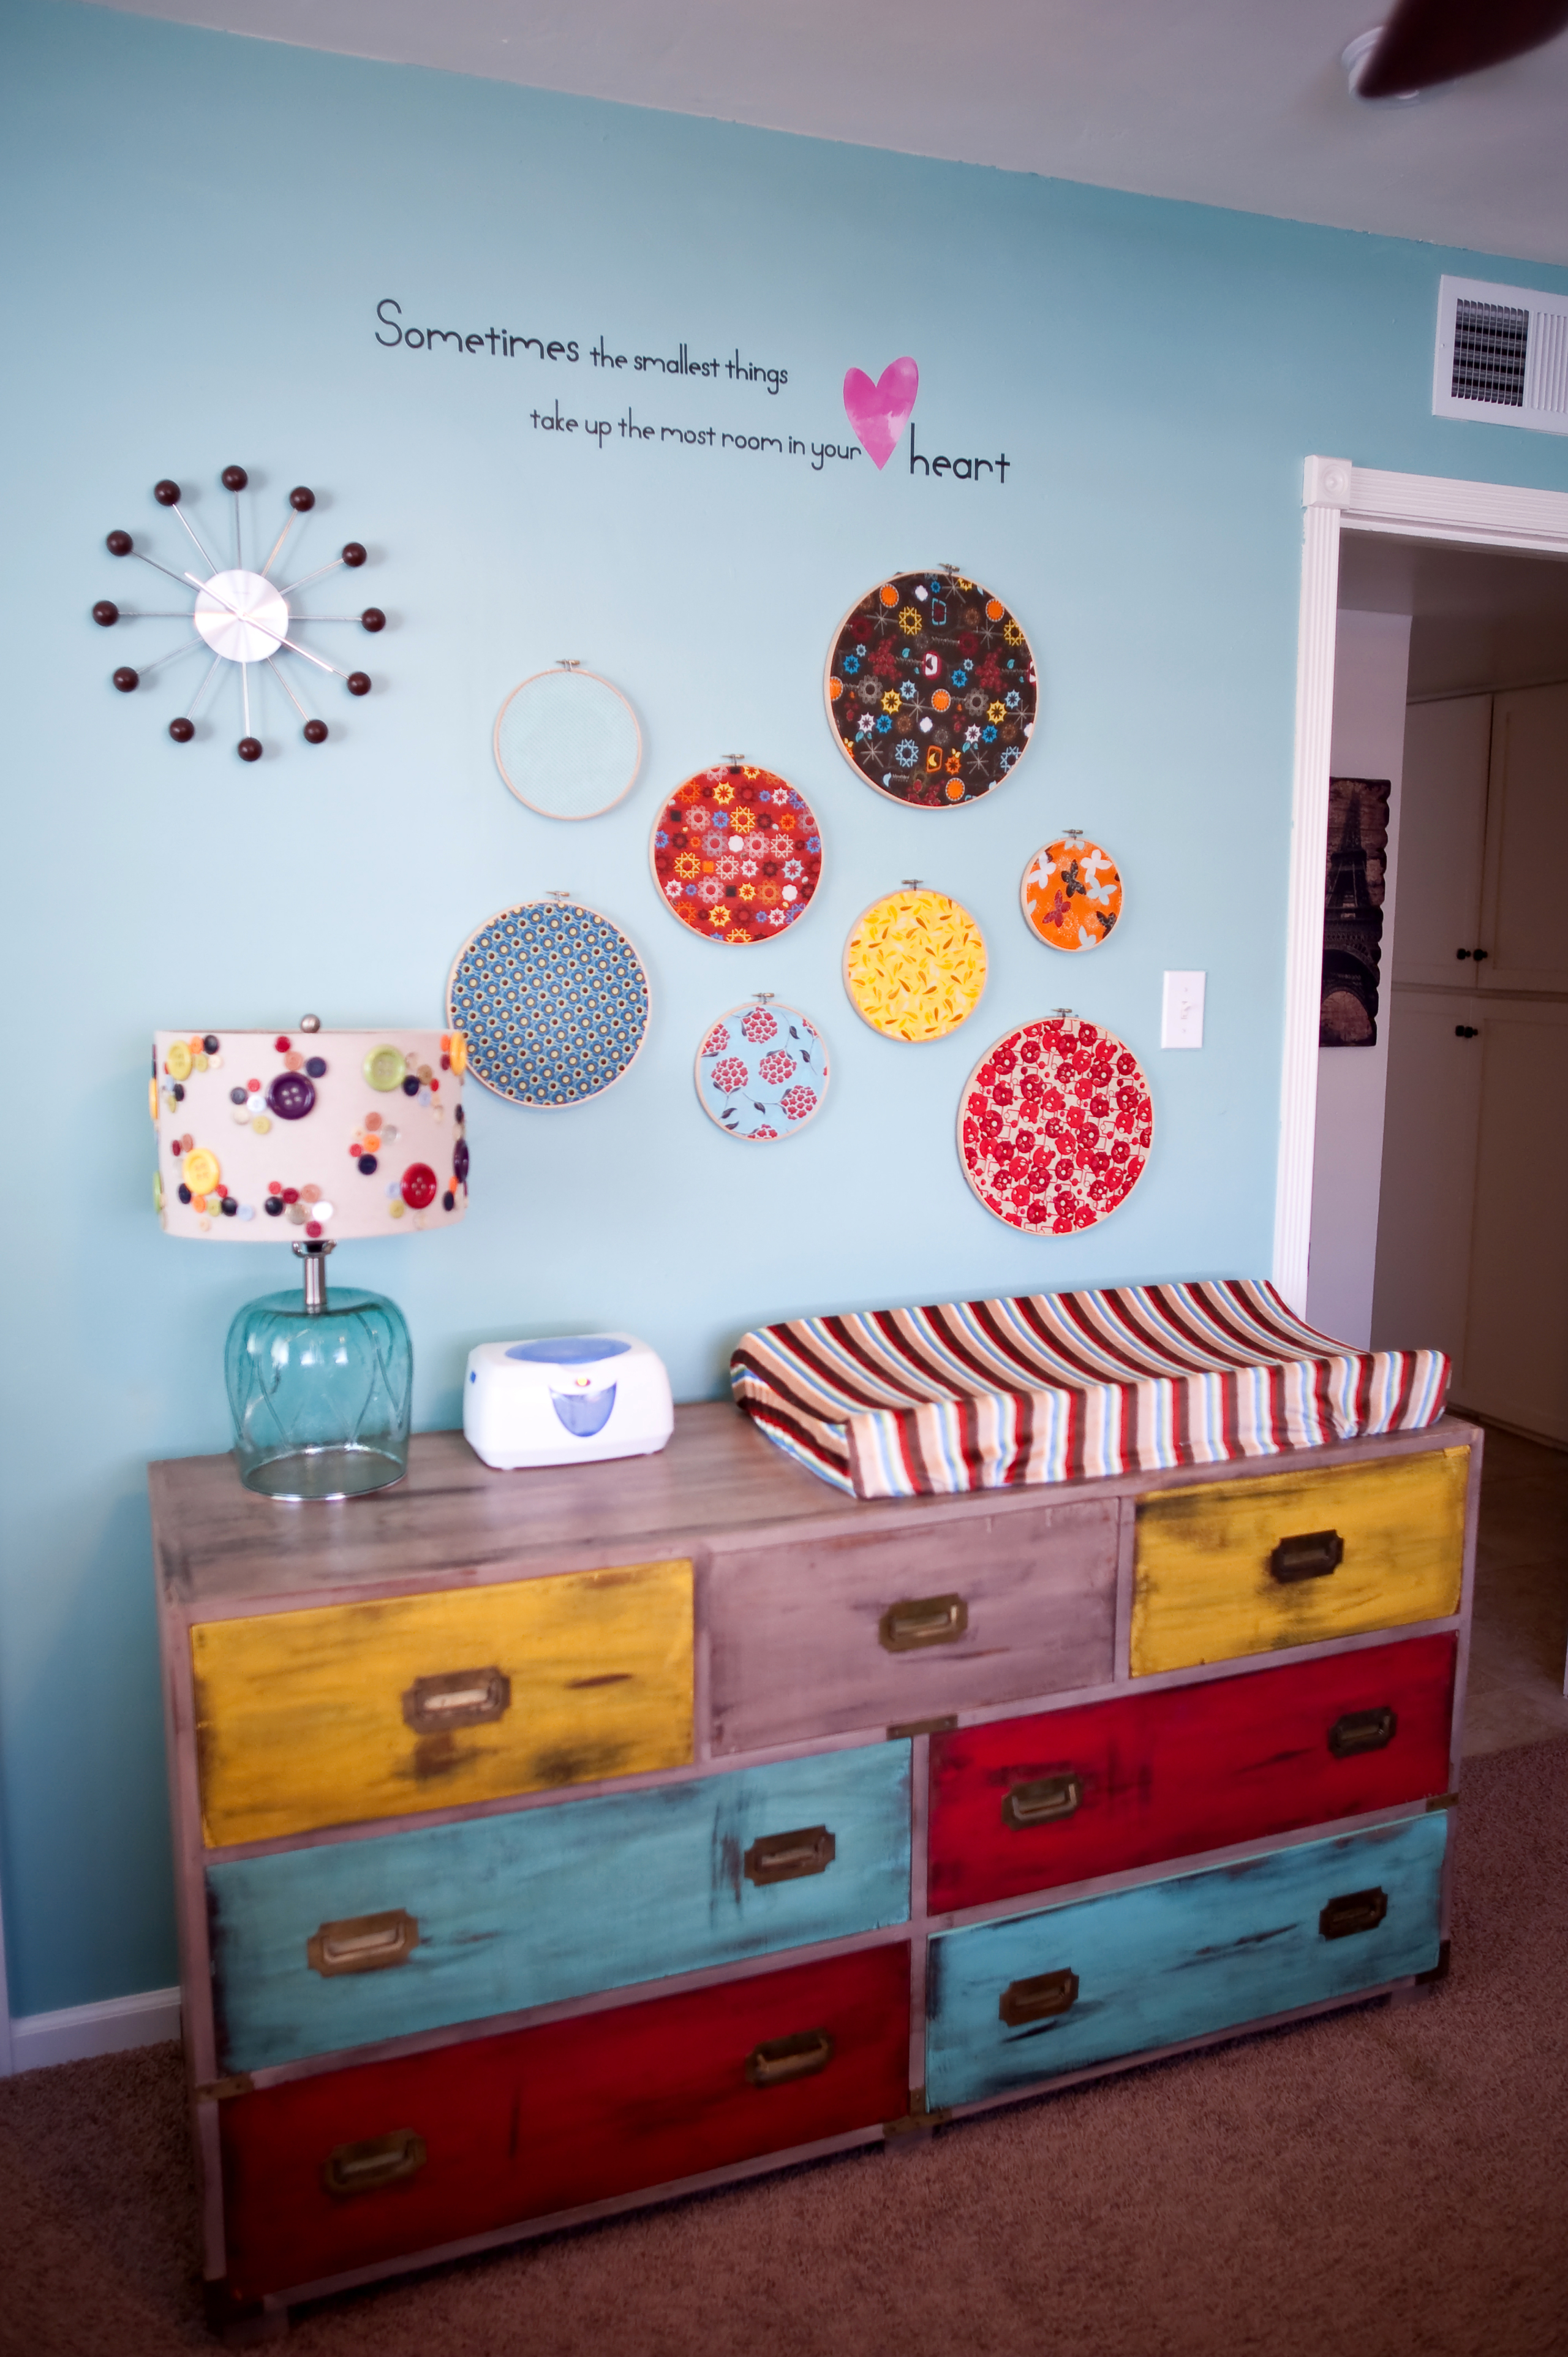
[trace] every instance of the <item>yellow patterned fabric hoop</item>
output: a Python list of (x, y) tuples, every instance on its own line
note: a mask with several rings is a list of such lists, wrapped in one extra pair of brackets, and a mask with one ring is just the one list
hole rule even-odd
[(844, 983), (853, 1006), (868, 1025), (889, 1038), (915, 1044), (937, 1040), (955, 1030), (974, 1012), (985, 986), (987, 962), (983, 937), (974, 918), (955, 900), (927, 887), (910, 887), (886, 896), (865, 910), (851, 931), (844, 953)]

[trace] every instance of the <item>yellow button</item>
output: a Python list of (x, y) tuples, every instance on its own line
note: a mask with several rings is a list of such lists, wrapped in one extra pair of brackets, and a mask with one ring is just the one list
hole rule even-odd
[(159, 1111), (158, 1086), (156, 1078), (149, 1078), (149, 1109), (151, 1117), (155, 1125), (157, 1123)]
[(187, 1154), (182, 1167), (185, 1183), (190, 1188), (193, 1197), (205, 1195), (218, 1188), (221, 1168), (216, 1156), (208, 1149), (197, 1148)]
[(468, 1053), (466, 1036), (459, 1031), (451, 1035), (449, 1052), (450, 1071), (460, 1079), (467, 1068)]
[(406, 1060), (395, 1047), (383, 1045), (371, 1051), (366, 1058), (362, 1068), (365, 1080), (371, 1088), (382, 1093), (399, 1088), (407, 1071)]
[(259, 1135), (269, 1134), (272, 1125), (270, 1117), (263, 1114), (252, 1118), (250, 1125), (252, 1133)]
[(176, 1039), (169, 1047), (166, 1061), (168, 1073), (174, 1080), (182, 1081), (188, 1077), (191, 1069), (191, 1057), (189, 1049), (186, 1042)]

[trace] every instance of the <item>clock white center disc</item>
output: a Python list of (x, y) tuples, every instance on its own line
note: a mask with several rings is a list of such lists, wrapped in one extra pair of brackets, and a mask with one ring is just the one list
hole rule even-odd
[(288, 606), (275, 587), (260, 575), (247, 570), (231, 570), (215, 574), (199, 592), (194, 612), (195, 629), (216, 655), (241, 663), (255, 662), (277, 652), (289, 626)]

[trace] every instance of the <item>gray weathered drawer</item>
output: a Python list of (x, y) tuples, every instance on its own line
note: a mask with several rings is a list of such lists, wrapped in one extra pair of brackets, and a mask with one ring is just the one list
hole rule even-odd
[(939, 1513), (929, 1523), (811, 1541), (716, 1545), (707, 1572), (713, 1743), (719, 1753), (919, 1719), (1104, 1682), (1112, 1676), (1117, 1509), (1113, 1501), (1083, 1502), (987, 1516)]

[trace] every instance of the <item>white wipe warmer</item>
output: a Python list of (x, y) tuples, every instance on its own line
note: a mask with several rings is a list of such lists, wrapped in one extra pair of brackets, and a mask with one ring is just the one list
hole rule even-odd
[(667, 1371), (652, 1350), (630, 1335), (607, 1333), (478, 1345), (469, 1353), (464, 1393), (464, 1433), (481, 1460), (497, 1469), (517, 1469), (656, 1453), (667, 1444), (672, 1431), (673, 1407)]

